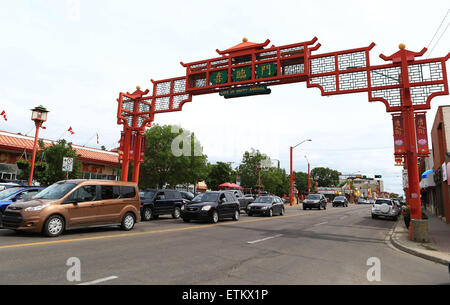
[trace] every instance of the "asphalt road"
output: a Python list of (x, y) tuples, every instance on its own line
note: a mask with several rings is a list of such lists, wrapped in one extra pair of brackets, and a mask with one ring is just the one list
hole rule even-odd
[[(125, 232), (116, 227), (93, 228), (66, 232), (63, 236), (53, 239), (30, 234), (17, 233), (7, 230), (0, 230), (0, 284), (53, 284), (70, 285), (82, 283), (101, 284), (250, 284), (263, 285), (290, 284), (450, 284), (450, 276), (446, 267), (402, 252), (392, 247), (386, 240), (394, 224), (392, 220), (370, 219), (370, 206), (351, 206), (347, 208), (329, 206), (327, 210), (302, 210), (297, 207), (287, 208), (285, 216), (263, 217), (249, 217), (243, 214), (238, 222), (230, 220), (223, 221), (216, 225), (195, 222), (187, 223), (167, 217), (137, 224), (133, 231)], [(81, 282), (69, 282), (66, 275), (70, 267), (65, 264), (70, 257), (77, 257), (81, 263)], [(369, 281), (366, 274), (372, 266), (366, 263), (372, 256), (380, 260), (380, 281)]]

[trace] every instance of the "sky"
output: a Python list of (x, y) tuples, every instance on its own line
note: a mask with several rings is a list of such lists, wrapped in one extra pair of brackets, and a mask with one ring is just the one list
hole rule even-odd
[[(378, 54), (390, 55), (398, 51), (398, 44), (405, 43), (407, 50), (418, 51), (430, 45), (425, 57), (444, 57), (450, 50), (450, 30), (444, 31), (450, 20), (449, 13), (439, 32), (435, 33), (450, 7), (447, 1), (241, 1), (174, 1), (56, 0), (24, 0), (20, 1), (1, 1), (0, 7), (0, 111), (5, 110), (9, 121), (0, 120), (0, 130), (34, 135), (30, 109), (42, 104), (50, 111), (45, 130), (40, 130), (40, 136), (47, 139), (65, 138), (75, 144), (96, 147), (103, 145), (110, 149), (117, 146), (122, 126), (117, 125), (117, 99), (120, 92), (133, 92), (138, 84), (143, 89), (153, 89), (149, 79), (159, 80), (186, 75), (181, 63), (218, 57), (216, 49), (223, 50), (242, 42), (244, 36), (251, 42), (260, 43), (268, 39), (277, 46), (307, 41), (317, 37), (322, 46), (315, 54), (364, 47), (376, 43), (370, 54), (371, 65), (384, 64)], [(193, 101), (184, 105), (183, 111), (156, 115), (154, 124), (176, 124), (194, 132), (210, 162), (232, 162), (233, 167), (238, 166), (245, 151), (255, 148), (281, 163), (281, 167), (289, 171), (289, 147), (311, 138), (294, 150), (294, 171), (307, 171), (306, 155), (312, 167), (328, 167), (346, 174), (382, 174), (386, 191), (402, 193), (401, 167), (394, 167), (392, 119), (381, 102), (368, 102), (367, 93), (349, 94), (322, 97), (318, 88), (306, 88), (305, 82), (271, 87), (272, 94), (225, 100), (217, 94), (194, 96)], [(430, 131), (438, 106), (450, 104), (449, 95), (433, 98), (431, 109), (427, 112), (427, 123)], [(72, 135), (65, 131), (71, 126), (76, 133)], [(95, 142), (97, 132), (101, 143)]]

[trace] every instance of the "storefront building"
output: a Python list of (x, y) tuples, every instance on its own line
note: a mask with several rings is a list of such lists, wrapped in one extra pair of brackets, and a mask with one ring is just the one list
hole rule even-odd
[[(118, 176), (118, 153), (116, 152), (101, 150), (72, 144), (73, 148), (80, 157), (78, 159), (82, 164), (82, 179), (99, 179), (116, 180)], [(16, 164), (16, 160), (20, 158), (26, 152), (28, 159), (31, 159), (34, 141), (33, 137), (2, 131), (0, 131), (0, 179), (7, 180), (16, 180), (20, 171)], [(52, 145), (56, 141), (44, 140), (45, 145)]]

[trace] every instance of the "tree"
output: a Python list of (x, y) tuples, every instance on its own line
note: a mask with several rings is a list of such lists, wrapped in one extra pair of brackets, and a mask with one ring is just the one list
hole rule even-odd
[[(40, 139), (39, 144), (40, 149), (36, 155), (36, 160), (44, 160), (49, 166), (43, 171), (37, 171), (36, 167), (32, 178), (44, 186), (48, 186), (58, 181), (65, 180), (66, 178), (66, 173), (62, 171), (63, 157), (74, 158), (73, 171), (68, 174), (68, 179), (77, 179), (81, 178), (81, 170), (82, 166), (80, 161), (78, 160), (79, 156), (72, 147), (72, 143), (68, 143), (63, 139), (49, 146), (45, 147), (44, 142)], [(30, 168), (23, 170), (19, 176), (19, 179), (28, 180), (30, 173)]]
[[(302, 192), (303, 193), (307, 193), (308, 191), (308, 174), (303, 172), (296, 172), (295, 175), (295, 179), (296, 187), (301, 195)], [(311, 185), (312, 187), (312, 184)]]
[(250, 152), (246, 151), (243, 156), (242, 162), (238, 169), (239, 174), (240, 172), (241, 178), (241, 186), (245, 188), (256, 188), (258, 184), (258, 164), (265, 160), (269, 159), (265, 154), (261, 154), (259, 151), (252, 148)]
[[(175, 126), (167, 125), (161, 126), (155, 125), (144, 133), (145, 138), (146, 136), (145, 160), (140, 169), (139, 187), (144, 188), (162, 188), (167, 184), (174, 188), (177, 184), (194, 183), (201, 179), (205, 179), (207, 175), (207, 156), (200, 152), (202, 149), (199, 142), (190, 131)], [(182, 154), (178, 154), (181, 150)]]
[[(318, 186), (323, 187), (334, 187), (338, 185), (339, 183), (339, 175), (338, 171), (327, 168), (321, 167), (316, 167), (318, 168), (314, 168), (311, 172), (311, 178), (313, 182), (316, 178), (318, 182)], [(312, 183), (313, 187), (314, 183)]]
[(284, 169), (274, 168), (276, 167), (271, 167), (261, 172), (261, 181), (264, 186), (265, 190), (281, 197), (285, 194), (289, 194), (290, 184), (289, 177), (286, 173)]
[(209, 172), (205, 180), (206, 183), (209, 189), (216, 190), (217, 190), (219, 185), (226, 182), (233, 182), (232, 178), (234, 173), (233, 169), (229, 163), (222, 162), (218, 162), (215, 164), (208, 164), (208, 170)]

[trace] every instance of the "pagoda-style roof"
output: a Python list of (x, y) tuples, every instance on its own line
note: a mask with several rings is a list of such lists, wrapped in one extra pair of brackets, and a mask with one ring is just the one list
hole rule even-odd
[(221, 55), (232, 54), (239, 52), (251, 50), (252, 49), (257, 50), (262, 49), (267, 46), (270, 42), (269, 38), (263, 43), (256, 43), (250, 42), (245, 38), (244, 38), (242, 43), (239, 44), (225, 50), (221, 51), (217, 49), (216, 52)]

